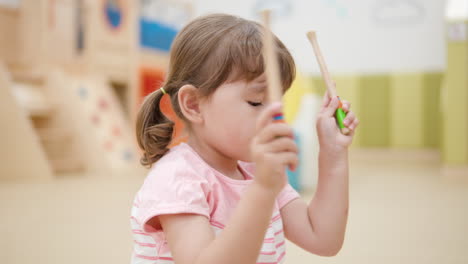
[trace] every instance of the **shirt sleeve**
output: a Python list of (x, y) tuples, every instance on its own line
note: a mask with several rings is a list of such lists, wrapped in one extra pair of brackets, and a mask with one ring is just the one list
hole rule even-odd
[(277, 201), (279, 209), (281, 209), (290, 202), (300, 197), (299, 193), (288, 183), (286, 185), (277, 197)]
[(197, 174), (192, 168), (179, 164), (179, 166), (161, 166), (153, 168), (148, 176), (139, 192), (139, 205), (137, 218), (142, 227), (145, 232), (157, 232), (162, 230), (158, 219), (153, 219), (151, 227), (148, 223), (152, 218), (167, 214), (183, 214), (181, 213), (196, 214), (210, 218), (210, 208), (207, 200), (208, 192), (208, 185), (205, 178)]

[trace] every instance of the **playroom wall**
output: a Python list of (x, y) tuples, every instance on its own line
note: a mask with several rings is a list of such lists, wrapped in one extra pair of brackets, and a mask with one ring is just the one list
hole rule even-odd
[[(111, 1), (69, 0), (48, 1), (44, 0), (0, 0), (0, 34), (10, 40), (0, 42), (0, 58), (14, 86), (18, 83), (38, 87), (47, 96), (45, 84), (51, 80), (51, 72), (60, 71), (69, 84), (99, 79), (99, 86), (111, 93), (116, 112), (125, 122), (124, 128), (135, 159), (138, 155), (131, 133), (136, 111), (144, 96), (158, 87), (163, 80), (167, 69), (170, 44), (176, 33), (192, 17), (212, 12), (224, 12), (258, 20), (258, 11), (265, 7), (280, 7), (273, 20), (272, 29), (288, 46), (296, 60), (301, 84), (296, 83), (287, 95), (286, 114), (291, 124), (298, 117), (299, 99), (312, 92), (318, 102), (325, 89), (312, 49), (305, 36), (306, 31), (315, 29), (327, 63), (342, 98), (350, 101), (361, 122), (353, 147), (358, 148), (427, 149), (440, 153), (442, 163), (451, 166), (468, 166), (468, 108), (467, 75), (468, 45), (466, 40), (467, 16), (462, 12), (454, 17), (446, 10), (466, 10), (466, 1), (414, 0), (364, 0), (360, 1), (328, 0), (313, 1), (297, 0), (241, 0), (233, 2), (211, 0), (197, 1), (120, 1), (117, 10), (112, 9)], [(83, 96), (78, 88), (67, 93)], [(100, 99), (95, 97), (97, 108)], [(313, 120), (309, 124), (313, 131)], [(88, 141), (86, 145), (94, 145)]]
[[(467, 55), (466, 36), (455, 41), (449, 40), (447, 27), (452, 23), (447, 13), (448, 5), (457, 12), (463, 14), (456, 21), (467, 24), (463, 13), (466, 8), (466, 1), (412, 0), (398, 0), (394, 1), (374, 0), (353, 1), (327, 0), (314, 1), (292, 0), (287, 1), (261, 0), (240, 0), (233, 3), (211, 0), (205, 5), (197, 5), (196, 14), (225, 11), (258, 20), (258, 10), (264, 7), (275, 7), (283, 10), (276, 13), (272, 28), (290, 49), (297, 62), (298, 68), (310, 83), (317, 95), (323, 94), (325, 87), (319, 73), (319, 69), (305, 34), (308, 30), (316, 30), (328, 66), (341, 97), (352, 102), (354, 110), (360, 118), (361, 124), (354, 142), (354, 147), (409, 149), (430, 149), (440, 151), (443, 164), (468, 165), (467, 153), (468, 149), (467, 109), (462, 102), (467, 100), (466, 70)], [(461, 31), (467, 32), (465, 26)]]

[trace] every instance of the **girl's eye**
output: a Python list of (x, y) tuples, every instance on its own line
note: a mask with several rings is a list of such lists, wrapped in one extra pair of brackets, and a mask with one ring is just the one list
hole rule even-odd
[(262, 102), (256, 102), (248, 101), (248, 103), (252, 106), (256, 107), (257, 106), (261, 106), (262, 104)]

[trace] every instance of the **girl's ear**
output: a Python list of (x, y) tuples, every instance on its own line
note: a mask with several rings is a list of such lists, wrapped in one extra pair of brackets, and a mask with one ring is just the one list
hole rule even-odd
[(200, 109), (200, 99), (198, 93), (198, 89), (192, 85), (188, 84), (181, 87), (178, 92), (178, 99), (180, 108), (182, 113), (189, 122), (194, 123), (199, 123), (203, 122), (203, 120)]

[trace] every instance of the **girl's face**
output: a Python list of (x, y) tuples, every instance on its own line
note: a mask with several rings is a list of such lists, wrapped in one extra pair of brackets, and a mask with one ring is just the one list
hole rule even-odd
[(257, 118), (267, 102), (267, 86), (264, 74), (249, 82), (242, 80), (222, 84), (210, 97), (201, 103), (201, 111), (205, 121), (201, 137), (212, 147), (222, 154), (235, 160), (250, 161), (250, 141), (255, 136)]

